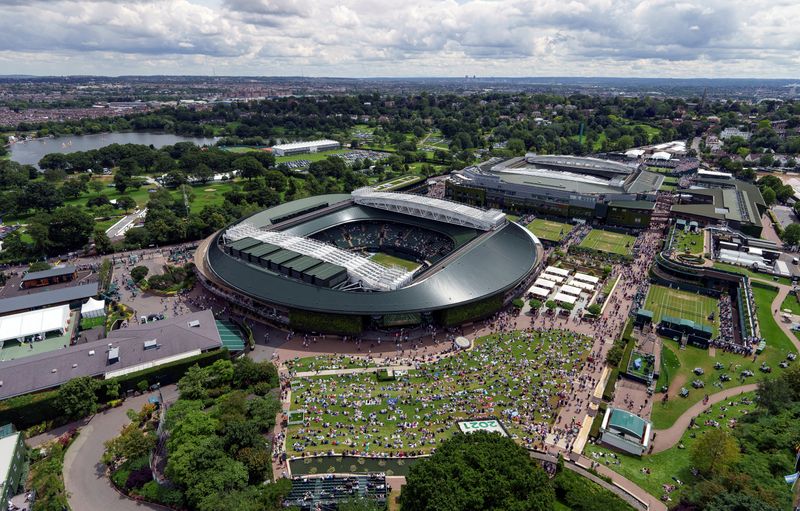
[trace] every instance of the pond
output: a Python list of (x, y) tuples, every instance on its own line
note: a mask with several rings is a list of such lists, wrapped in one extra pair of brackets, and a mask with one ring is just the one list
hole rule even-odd
[(110, 133), (75, 136), (64, 136), (56, 138), (44, 138), (15, 143), (10, 146), (11, 159), (22, 164), (28, 164), (36, 166), (43, 156), (50, 153), (67, 153), (97, 149), (114, 143), (123, 144), (130, 144), (152, 145), (157, 148), (181, 142), (192, 142), (198, 145), (213, 145), (217, 140), (212, 138), (188, 137), (164, 133), (152, 133), (126, 132), (124, 133)]
[(334, 473), (360, 473), (383, 472), (388, 476), (406, 476), (411, 466), (423, 458), (392, 458), (388, 459), (378, 458), (369, 458), (350, 456), (319, 456), (290, 460), (290, 467), (292, 476), (315, 474)]

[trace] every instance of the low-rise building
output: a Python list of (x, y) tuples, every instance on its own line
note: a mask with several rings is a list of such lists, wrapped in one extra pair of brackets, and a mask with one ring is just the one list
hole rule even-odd
[(25, 445), (21, 434), (14, 429), (13, 425), (7, 424), (0, 427), (0, 502), (4, 506), (9, 502), (10, 498), (18, 493), (22, 484), (24, 483), (24, 474), (26, 462)]
[(340, 149), (342, 144), (334, 140), (322, 139), (318, 140), (301, 142), (296, 142), (284, 144), (279, 144), (272, 147), (273, 153), (277, 156), (287, 156), (306, 153), (312, 153)]
[(617, 408), (609, 407), (606, 412), (600, 430), (602, 442), (608, 445), (628, 453), (641, 456), (649, 447), (652, 426), (650, 422), (627, 411)]

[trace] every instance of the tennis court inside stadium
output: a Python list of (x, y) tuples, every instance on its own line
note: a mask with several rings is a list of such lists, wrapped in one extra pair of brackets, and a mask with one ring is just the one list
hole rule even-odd
[(629, 235), (611, 232), (593, 228), (578, 246), (599, 251), (627, 256), (632, 255), (632, 249), (635, 241), (635, 237)]
[(544, 240), (557, 242), (563, 240), (572, 229), (571, 225), (548, 220), (541, 218), (536, 218), (525, 227), (539, 238)]
[[(716, 336), (718, 331), (717, 323), (718, 315), (718, 299), (699, 294), (657, 285), (651, 285), (646, 300), (644, 308), (653, 312), (653, 322), (657, 324), (664, 315), (693, 321), (698, 325), (710, 326), (713, 330), (713, 335)], [(711, 322), (708, 318), (713, 312), (715, 321)]]

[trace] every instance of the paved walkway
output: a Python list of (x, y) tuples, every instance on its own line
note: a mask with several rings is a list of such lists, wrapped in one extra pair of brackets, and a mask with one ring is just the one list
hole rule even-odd
[(742, 393), (756, 391), (758, 384), (748, 384), (727, 389), (711, 395), (706, 403), (702, 401), (698, 402), (693, 405), (676, 420), (670, 428), (663, 430), (655, 430), (656, 437), (653, 443), (653, 453), (658, 453), (667, 450), (676, 444), (687, 429), (692, 418), (698, 416), (709, 407), (720, 402)]
[[(648, 493), (643, 489), (618, 473), (601, 464), (595, 467), (595, 471), (602, 476), (610, 478), (613, 484), (621, 488), (629, 494), (633, 495), (636, 499), (646, 503), (650, 511), (667, 511), (667, 506), (656, 497)], [(592, 459), (582, 456), (575, 462), (579, 466), (588, 469), (592, 467)]]
[[(147, 510), (162, 511), (166, 508), (157, 505), (131, 500), (117, 492), (105, 474), (105, 466), (100, 460), (105, 448), (104, 443), (118, 435), (123, 427), (130, 422), (126, 414), (127, 409), (140, 410), (154, 393), (148, 393), (143, 395), (126, 399), (122, 406), (97, 414), (81, 429), (80, 434), (65, 454), (63, 473), (65, 487), (69, 496), (69, 505), (75, 511), (92, 510), (135, 511)], [(164, 399), (168, 404), (177, 398), (177, 388), (173, 385), (162, 388)]]

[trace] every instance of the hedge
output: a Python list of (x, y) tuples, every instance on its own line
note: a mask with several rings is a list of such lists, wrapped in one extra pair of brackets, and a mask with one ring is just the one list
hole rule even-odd
[(455, 307), (438, 312), (439, 320), (442, 325), (447, 326), (454, 326), (472, 320), (481, 319), (494, 313), (501, 308), (503, 304), (502, 295), (499, 294), (480, 301)]
[(179, 360), (166, 364), (121, 376), (113, 379), (120, 384), (120, 392), (124, 393), (130, 390), (137, 390), (137, 384), (142, 380), (147, 380), (148, 384), (152, 385), (158, 382), (161, 386), (175, 383), (184, 375), (188, 368), (196, 364), (202, 367), (210, 365), (216, 361), (224, 358), (228, 358), (228, 353), (227, 349), (223, 348), (222, 349), (210, 351), (191, 357)]
[(602, 425), (603, 420), (607, 410), (608, 405), (604, 402), (600, 402), (598, 406), (598, 410), (593, 420), (590, 430), (589, 434), (589, 438), (594, 439), (599, 438), (600, 434), (600, 429)]
[(607, 383), (603, 391), (603, 400), (608, 401), (612, 401), (615, 388), (615, 384), (619, 376), (619, 368), (614, 368), (611, 372)]
[(363, 329), (363, 320), (361, 316), (353, 316), (336, 314), (312, 312), (295, 309), (290, 309), (289, 314), (289, 322), (291, 327), (298, 330), (310, 332), (319, 332), (334, 333), (346, 335), (357, 335), (361, 333)]
[(8, 399), (0, 402), (0, 424), (12, 423), (19, 430), (23, 430), (40, 423), (56, 419), (60, 415), (56, 406), (57, 394), (56, 390), (38, 393), (23, 395)]

